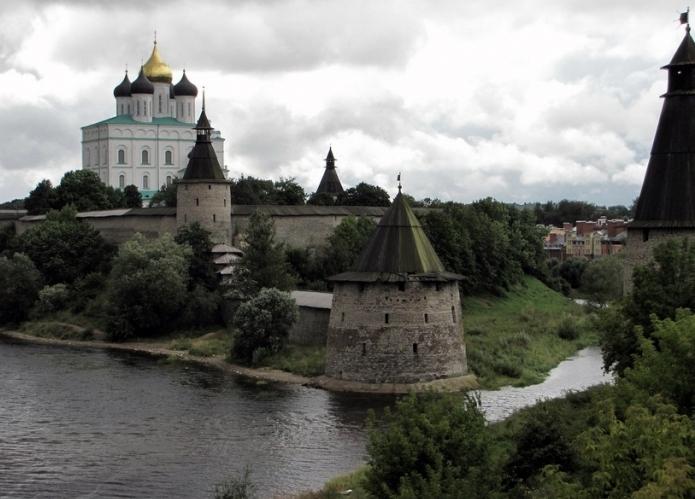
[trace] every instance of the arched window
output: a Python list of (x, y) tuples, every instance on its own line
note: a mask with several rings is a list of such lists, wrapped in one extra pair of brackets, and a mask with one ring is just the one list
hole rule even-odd
[(170, 185), (172, 181), (172, 177), (171, 176), (167, 176), (166, 179), (166, 185), (168, 186)]
[(141, 159), (141, 164), (146, 165), (150, 164), (149, 163), (149, 152), (147, 149), (143, 149), (145, 150), (142, 150)]
[(119, 149), (117, 153), (117, 160), (118, 164), (125, 164), (125, 150), (123, 149)]
[(160, 93), (158, 97), (159, 107), (159, 113), (162, 113), (162, 96)]
[(125, 177), (122, 173), (119, 177), (119, 188), (122, 189), (125, 187)]
[(136, 104), (137, 113), (139, 116), (140, 112), (140, 101), (138, 100), (137, 99)]
[(167, 150), (166, 152), (165, 150), (165, 164), (170, 165), (174, 164), (173, 163), (173, 153), (171, 150)]
[(144, 190), (150, 189), (149, 188), (149, 178), (147, 174), (144, 174), (142, 180), (142, 186)]
[(188, 106), (188, 112), (189, 116), (192, 115), (191, 107), (191, 103), (189, 101)]
[(85, 151), (85, 164), (86, 166), (90, 166), (90, 150), (87, 148)]

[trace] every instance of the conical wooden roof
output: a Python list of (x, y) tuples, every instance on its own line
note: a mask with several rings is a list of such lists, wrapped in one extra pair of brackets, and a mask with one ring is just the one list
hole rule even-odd
[(379, 281), (428, 280), (459, 280), (461, 276), (446, 271), (413, 211), (400, 191), (392, 205), (383, 216), (363, 251), (354, 270), (331, 277), (332, 281), (354, 281), (358, 282)]
[(636, 210), (634, 221), (629, 226), (633, 228), (646, 228), (673, 227), (690, 228), (695, 227), (695, 79), (695, 44), (688, 31), (676, 52), (670, 64), (664, 67), (669, 70), (669, 90), (664, 96), (664, 102), (642, 188)]
[(210, 132), (212, 128), (203, 108), (195, 128), (197, 132), (197, 139), (195, 144), (188, 156), (189, 160), (182, 181), (204, 181), (229, 182), (225, 177), (211, 142), (211, 137)]

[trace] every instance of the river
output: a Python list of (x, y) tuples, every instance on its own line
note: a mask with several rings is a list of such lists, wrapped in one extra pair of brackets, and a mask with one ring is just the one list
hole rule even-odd
[[(0, 497), (27, 498), (167, 497), (211, 497), (214, 485), (249, 466), (262, 498), (319, 488), (328, 478), (353, 470), (364, 462), (366, 434), (364, 424), (368, 409), (382, 410), (394, 398), (332, 393), (293, 385), (261, 384), (216, 371), (179, 364), (167, 364), (145, 356), (97, 350), (79, 350), (24, 344), (0, 340)], [(481, 402), (489, 420), (496, 420), (539, 399), (560, 396), (565, 390), (576, 390), (610, 380), (601, 371), (600, 351), (588, 348), (555, 368), (544, 383), (526, 388), (511, 388), (481, 393)]]

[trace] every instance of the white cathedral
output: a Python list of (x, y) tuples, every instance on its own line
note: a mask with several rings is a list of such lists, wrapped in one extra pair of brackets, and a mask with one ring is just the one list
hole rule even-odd
[[(121, 189), (132, 184), (139, 188), (144, 201), (148, 201), (161, 186), (168, 185), (177, 177), (181, 178), (188, 162), (188, 155), (196, 141), (195, 125), (196, 119), (195, 100), (199, 89), (188, 80), (185, 69), (178, 84), (172, 85), (172, 69), (162, 60), (155, 40), (151, 56), (141, 68), (137, 78), (131, 83), (126, 72), (123, 80), (113, 91), (116, 102), (116, 115), (108, 119), (82, 127), (82, 167), (96, 172), (105, 184)], [(212, 131), (212, 144), (220, 164), (224, 165), (224, 140), (218, 131)], [(225, 177), (228, 171), (224, 168)]]

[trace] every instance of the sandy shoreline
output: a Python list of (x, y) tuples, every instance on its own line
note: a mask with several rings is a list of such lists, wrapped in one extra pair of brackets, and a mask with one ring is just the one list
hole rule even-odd
[(215, 368), (228, 373), (256, 380), (294, 384), (331, 391), (382, 394), (402, 394), (414, 391), (434, 390), (439, 391), (460, 391), (478, 388), (478, 384), (474, 375), (410, 384), (369, 384), (335, 379), (324, 376), (310, 378), (271, 368), (251, 368), (227, 362), (222, 356), (207, 357), (195, 356), (183, 351), (169, 349), (160, 343), (134, 342), (117, 343), (101, 341), (80, 341), (38, 337), (14, 331), (0, 330), (0, 336), (18, 341), (43, 345), (90, 349), (115, 350), (149, 355), (162, 358), (171, 358), (204, 366)]

